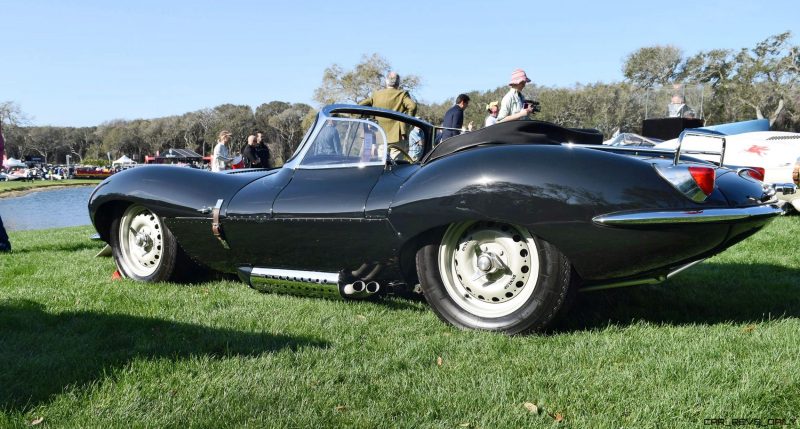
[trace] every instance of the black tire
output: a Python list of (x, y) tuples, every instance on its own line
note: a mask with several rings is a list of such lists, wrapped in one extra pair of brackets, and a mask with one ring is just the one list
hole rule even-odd
[[(532, 235), (524, 228), (513, 225), (485, 221), (454, 224), (448, 228), (434, 231), (425, 236), (416, 255), (417, 271), (426, 300), (441, 320), (459, 328), (495, 331), (511, 335), (544, 331), (561, 315), (566, 312), (575, 295), (577, 277), (573, 272), (569, 260), (551, 244)], [(492, 252), (483, 252), (479, 233), (483, 233), (483, 238), (498, 234), (498, 242), (509, 243), (508, 238), (501, 234), (512, 235), (514, 247), (498, 245), (495, 250), (499, 253), (505, 249), (509, 259), (519, 244), (519, 254), (526, 254), (525, 249), (531, 249), (530, 258), (515, 257), (518, 261), (500, 259), (499, 269), (484, 280), (466, 279), (467, 269), (461, 274), (458, 262), (466, 260), (457, 253), (468, 254), (470, 245), (477, 255), (488, 255), (495, 258)], [(535, 276), (533, 269), (515, 271), (519, 264), (523, 267), (538, 265)], [(456, 250), (452, 249), (452, 235), (460, 236)], [(481, 274), (481, 264), (476, 264), (474, 273)], [(476, 282), (482, 282), (488, 286), (476, 289)], [(442, 263), (449, 260), (451, 253), (454, 264)], [(531, 274), (514, 277), (517, 273), (527, 273)], [(534, 253), (538, 258), (534, 263)]]
[[(186, 269), (183, 255), (174, 236), (164, 223), (159, 216), (142, 206), (134, 204), (127, 207), (116, 216), (112, 222), (110, 233), (110, 242), (115, 262), (120, 273), (123, 277), (145, 282), (175, 281), (180, 279), (181, 272)], [(142, 246), (136, 244), (137, 237), (141, 241)], [(138, 222), (131, 224), (137, 218)], [(120, 229), (125, 227), (126, 231)]]

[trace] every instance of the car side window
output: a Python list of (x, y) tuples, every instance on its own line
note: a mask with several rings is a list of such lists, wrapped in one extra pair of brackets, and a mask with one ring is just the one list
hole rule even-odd
[(328, 118), (321, 126), (300, 163), (301, 167), (322, 168), (329, 167), (360, 166), (372, 164), (384, 164), (386, 145), (385, 133), (377, 124), (364, 120)]

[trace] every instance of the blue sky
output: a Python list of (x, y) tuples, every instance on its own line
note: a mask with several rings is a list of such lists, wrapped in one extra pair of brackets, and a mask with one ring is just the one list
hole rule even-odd
[(800, 0), (775, 0), (771, 2), (706, 0), (691, 2), (611, 1), (426, 1), (363, 2), (343, 0), (331, 1), (108, 1), (0, 0), (0, 101), (15, 100), (37, 125), (93, 126), (107, 120), (162, 117), (227, 103), (256, 105), (273, 100), (310, 103), (325, 68), (335, 62), (349, 69), (366, 53), (377, 53), (387, 58), (398, 72), (421, 75), (424, 84), (415, 95), (421, 100), (439, 102), (465, 91), (490, 89), (505, 84), (513, 68), (522, 67), (538, 85), (560, 86), (622, 79), (621, 67), (624, 57), (641, 46), (672, 44), (691, 54), (707, 49), (751, 47), (768, 36), (791, 29), (794, 44), (800, 44)]

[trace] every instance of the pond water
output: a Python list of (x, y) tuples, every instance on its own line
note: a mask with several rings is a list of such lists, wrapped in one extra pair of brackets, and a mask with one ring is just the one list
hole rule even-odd
[(41, 229), (83, 225), (90, 225), (90, 220), (87, 205), (94, 186), (81, 186), (45, 191), (39, 191), (18, 197), (0, 199), (0, 215), (7, 231)]

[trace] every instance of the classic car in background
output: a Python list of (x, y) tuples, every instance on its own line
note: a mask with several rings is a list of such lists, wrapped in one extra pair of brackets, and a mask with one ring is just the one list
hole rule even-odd
[[(724, 165), (732, 167), (745, 167), (753, 169), (755, 177), (769, 184), (793, 183), (800, 186), (800, 137), (800, 133), (768, 131), (768, 120), (757, 120), (688, 130), (680, 143), (682, 150), (688, 152), (706, 152), (693, 155), (711, 161), (720, 161)], [(779, 192), (779, 198), (790, 203), (796, 210), (800, 210), (800, 194), (784, 194)], [(675, 150), (679, 144), (679, 139), (673, 139), (653, 146), (657, 148)], [(765, 131), (751, 131), (758, 128)]]
[[(511, 334), (544, 329), (565, 310), (576, 290), (660, 281), (750, 236), (783, 211), (774, 201), (774, 191), (748, 175), (703, 161), (675, 157), (667, 151), (639, 152), (602, 145), (601, 133), (569, 129), (538, 121), (510, 121), (449, 139), (433, 148), (433, 125), (393, 111), (361, 106), (335, 105), (323, 108), (296, 151), (283, 167), (269, 170), (250, 169), (221, 173), (163, 167), (136, 168), (119, 173), (100, 183), (89, 200), (90, 217), (101, 238), (111, 245), (118, 270), (125, 277), (143, 281), (175, 280), (201, 266), (235, 275), (259, 290), (350, 299), (367, 299), (394, 292), (420, 291), (441, 320), (459, 327), (499, 331)], [(401, 146), (389, 143), (376, 118), (395, 120), (422, 130), (425, 156), (414, 163)]]
[(5, 174), (5, 180), (8, 181), (18, 180), (27, 181), (33, 180), (37, 178), (37, 174), (35, 173), (33, 169), (26, 167), (11, 167)]
[(117, 172), (118, 170), (114, 168), (102, 167), (84, 166), (74, 168), (73, 178), (78, 179), (104, 179), (109, 177)]

